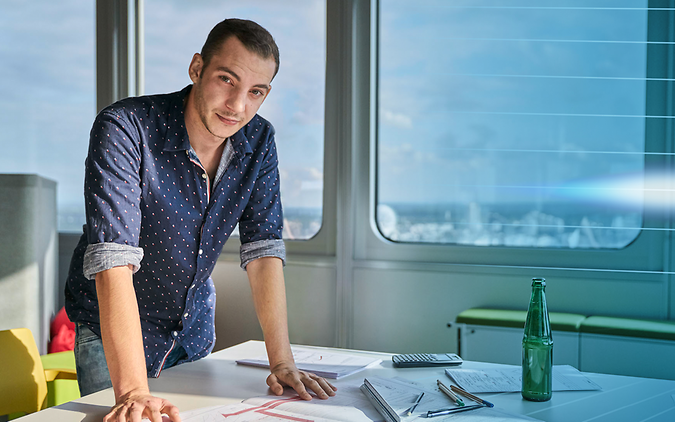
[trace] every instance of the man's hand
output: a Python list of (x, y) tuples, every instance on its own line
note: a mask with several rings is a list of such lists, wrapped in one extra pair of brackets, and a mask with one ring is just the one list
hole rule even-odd
[(283, 385), (288, 386), (293, 388), (303, 400), (311, 400), (312, 396), (308, 393), (307, 388), (314, 392), (320, 399), (326, 399), (330, 396), (334, 396), (337, 388), (323, 378), (311, 373), (299, 370), (292, 364), (283, 363), (277, 365), (271, 370), (272, 374), (267, 377), (267, 384), (275, 395), (279, 395), (283, 394)]
[(170, 403), (166, 400), (155, 397), (146, 392), (132, 393), (121, 398), (118, 402), (103, 419), (103, 422), (141, 422), (142, 418), (147, 418), (152, 422), (163, 422), (162, 414), (167, 414), (172, 422), (181, 422), (178, 408)]

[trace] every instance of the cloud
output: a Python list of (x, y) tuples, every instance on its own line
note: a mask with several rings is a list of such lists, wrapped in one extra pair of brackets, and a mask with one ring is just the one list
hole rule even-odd
[(386, 109), (381, 109), (380, 114), (383, 119), (385, 124), (390, 124), (396, 127), (407, 129), (411, 129), (413, 126), (412, 120), (409, 116), (402, 113), (396, 113)]

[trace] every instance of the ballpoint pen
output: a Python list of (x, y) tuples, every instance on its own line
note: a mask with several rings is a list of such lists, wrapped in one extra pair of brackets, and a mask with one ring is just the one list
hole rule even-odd
[(442, 409), (430, 411), (427, 412), (425, 416), (426, 418), (430, 418), (456, 413), (477, 409), (486, 407), (482, 405), (472, 405), (468, 406), (455, 408)]
[(412, 413), (416, 408), (420, 402), (423, 396), (424, 396), (424, 392), (422, 392), (417, 398), (412, 406), (405, 411), (404, 414), (406, 416), (410, 416)]
[(462, 389), (455, 386), (456, 385), (451, 385), (451, 387), (452, 391), (471, 399), (472, 400), (482, 404), (489, 407), (494, 407), (494, 404), (491, 403), (472, 394)]
[(459, 406), (463, 406), (466, 404), (458, 397), (446, 386), (439, 380), (437, 380), (437, 384), (440, 390), (444, 393)]

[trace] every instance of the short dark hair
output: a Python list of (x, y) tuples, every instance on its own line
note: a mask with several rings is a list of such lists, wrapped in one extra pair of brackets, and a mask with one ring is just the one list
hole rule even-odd
[(273, 77), (277, 74), (279, 67), (279, 52), (277, 44), (271, 34), (264, 28), (254, 21), (232, 18), (224, 20), (216, 25), (210, 32), (204, 45), (200, 53), (204, 62), (204, 68), (208, 65), (212, 57), (218, 49), (229, 37), (234, 36), (250, 51), (265, 59), (273, 58), (275, 62), (275, 71)]

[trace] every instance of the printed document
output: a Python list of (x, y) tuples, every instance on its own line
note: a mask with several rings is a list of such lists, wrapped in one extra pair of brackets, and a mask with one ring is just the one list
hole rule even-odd
[[(521, 392), (522, 376), (522, 367), (514, 365), (505, 365), (496, 369), (486, 369), (478, 370), (449, 368), (445, 370), (447, 376), (451, 378), (458, 386), (471, 393)], [(595, 383), (575, 368), (569, 365), (553, 365), (552, 391), (568, 391), (601, 390), (600, 386)]]

